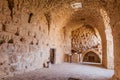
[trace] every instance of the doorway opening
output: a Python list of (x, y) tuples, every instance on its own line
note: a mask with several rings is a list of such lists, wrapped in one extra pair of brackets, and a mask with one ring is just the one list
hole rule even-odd
[(50, 50), (50, 60), (51, 64), (55, 64), (55, 55), (56, 49), (52, 48)]
[(96, 63), (100, 63), (101, 60), (100, 60), (99, 56), (95, 53), (91, 51), (87, 53), (86, 53), (84, 57), (83, 62), (91, 62)]

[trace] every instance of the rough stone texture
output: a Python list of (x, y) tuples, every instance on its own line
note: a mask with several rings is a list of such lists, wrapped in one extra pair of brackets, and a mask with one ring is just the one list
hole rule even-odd
[[(56, 48), (56, 63), (58, 63), (63, 62), (64, 58), (64, 54), (68, 54), (71, 53), (71, 30), (75, 29), (81, 26), (81, 25), (85, 25), (88, 24), (97, 29), (100, 34), (101, 39), (102, 43), (102, 63), (105, 67), (109, 68), (113, 68), (114, 65), (115, 67), (115, 73), (114, 80), (119, 80), (120, 78), (120, 48), (120, 30), (120, 0), (0, 0), (0, 76), (7, 75), (20, 72), (29, 71), (34, 69), (41, 68), (43, 64), (49, 57), (49, 49), (52, 48)], [(71, 8), (71, 4), (75, 3), (76, 2), (80, 2), (83, 4), (83, 8), (79, 9), (75, 9)], [(111, 37), (113, 34), (113, 38)], [(114, 50), (114, 55), (113, 53)]]
[(40, 8), (44, 7), (39, 4), (42, 3), (48, 3), (43, 1), (38, 2), (36, 2), (40, 0), (37, 0), (33, 2), (29, 0), (0, 0), (0, 76), (12, 75), (16, 73), (19, 73), (28, 71), (43, 67), (43, 63), (47, 61), (49, 58), (49, 52), (50, 48), (54, 48), (57, 49), (56, 54), (56, 63), (60, 63), (63, 62), (63, 48), (62, 50), (63, 45), (62, 30), (58, 27), (62, 25), (62, 21), (61, 23), (58, 23), (56, 22), (59, 21), (59, 18), (58, 19), (55, 17), (59, 17), (60, 16), (55, 15), (55, 10), (53, 14), (49, 12), (47, 10), (47, 4), (45, 10), (45, 11)]
[(79, 54), (73, 54), (71, 57), (71, 62), (75, 63), (79, 63), (80, 62), (79, 58)]
[(86, 53), (89, 49), (90, 52), (90, 48), (92, 52), (92, 50), (96, 51), (96, 54), (101, 57), (100, 58), (102, 61), (102, 54), (101, 56), (102, 52), (102, 49), (101, 40), (99, 36), (98, 34), (97, 36), (97, 34), (94, 29), (95, 28), (93, 28), (89, 25), (85, 25), (81, 27), (73, 31), (72, 31), (71, 35), (72, 37), (71, 46), (72, 50), (73, 50), (78, 53), (82, 53), (82, 57), (83, 56), (86, 54), (85, 51)]
[(96, 35), (96, 33), (93, 28), (88, 25), (84, 26), (82, 26), (82, 27), (76, 30), (72, 31), (72, 42), (71, 40), (72, 44), (71, 42), (72, 46), (72, 50), (75, 50), (77, 52), (81, 52), (85, 51), (89, 49), (98, 49), (98, 52), (101, 53), (102, 53), (101, 40), (102, 39), (98, 39), (100, 38)]

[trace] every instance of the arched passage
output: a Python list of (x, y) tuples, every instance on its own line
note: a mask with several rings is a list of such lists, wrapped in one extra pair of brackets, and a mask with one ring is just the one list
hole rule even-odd
[(86, 53), (83, 58), (83, 62), (89, 62), (100, 63), (101, 62), (100, 58), (95, 52), (91, 51), (90, 51)]
[[(84, 9), (76, 11), (71, 17), (66, 26), (70, 26), (66, 28), (68, 30), (66, 30), (67, 32), (66, 34), (69, 36), (70, 39), (72, 34), (70, 34), (68, 35), (67, 33), (71, 33), (70, 32), (73, 28), (75, 31), (75, 29), (80, 27), (81, 26), (88, 24), (92, 26), (95, 30), (96, 31), (98, 31), (100, 36), (98, 37), (101, 37), (102, 50), (102, 61), (101, 61), (103, 66), (107, 68), (112, 69), (114, 68), (114, 62), (113, 47), (113, 38), (110, 23), (109, 25), (110, 21), (109, 18), (105, 12), (100, 10), (101, 9), (91, 9), (87, 8), (87, 9), (84, 10)], [(70, 41), (68, 38), (69, 42), (68, 44), (70, 44), (69, 47), (70, 45), (73, 46), (70, 43)], [(71, 47), (67, 50), (71, 51), (71, 48), (73, 47)], [(96, 15), (91, 15), (91, 14), (95, 14)], [(87, 11), (89, 10), (89, 12), (85, 12)]]
[[(56, 63), (60, 63), (63, 62), (64, 53), (69, 53), (70, 55), (71, 47), (71, 32), (68, 36), (69, 39), (65, 39), (67, 35), (63, 36), (65, 32), (68, 33), (70, 32), (72, 28), (78, 27), (82, 25), (91, 25), (96, 28), (99, 32), (101, 37), (102, 45), (103, 48), (102, 53), (103, 57), (102, 58), (102, 63), (106, 68), (110, 68), (110, 69), (114, 67), (113, 43), (112, 31), (114, 31), (114, 41), (115, 47), (114, 45), (115, 53), (115, 73), (119, 78), (117, 79), (120, 79), (120, 64), (119, 56), (120, 58), (119, 52), (120, 44), (120, 16), (119, 12), (120, 6), (119, 7), (120, 1), (120, 0), (92, 0), (50, 0), (52, 1), (46, 0), (17, 0), (13, 1), (7, 0), (1, 0), (0, 3), (1, 8), (0, 12), (1, 16), (0, 23), (0, 36), (2, 39), (0, 43), (0, 47), (1, 59), (0, 65), (1, 64), (3, 71), (1, 69), (0, 73), (4, 74), (12, 73), (18, 71), (24, 70), (26, 71), (31, 68), (36, 69), (42, 66), (43, 62), (48, 60), (49, 54), (49, 49), (51, 48), (55, 48), (56, 50)], [(74, 3), (73, 2), (77, 3), (81, 3), (82, 4), (77, 4), (79, 9), (74, 10), (72, 9), (70, 4)], [(63, 31), (62, 27), (66, 27), (64, 26), (70, 26), (70, 30), (69, 28), (68, 31)], [(16, 14), (12, 15), (13, 11)], [(69, 25), (66, 25), (67, 21)], [(111, 25), (112, 27), (113, 30), (111, 30)], [(34, 27), (29, 27), (31, 26), (36, 26)], [(67, 43), (65, 42), (70, 42), (66, 45)], [(39, 5), (39, 4), (43, 4), (44, 5)], [(79, 6), (79, 5), (83, 5), (84, 6)], [(9, 41), (12, 40), (12, 42)], [(107, 9), (102, 9), (105, 8)]]

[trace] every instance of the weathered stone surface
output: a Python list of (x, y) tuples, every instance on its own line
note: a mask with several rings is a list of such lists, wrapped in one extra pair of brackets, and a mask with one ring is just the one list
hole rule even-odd
[[(72, 43), (71, 41), (72, 46), (72, 50), (75, 50), (77, 52), (81, 52), (85, 51), (89, 49), (95, 49), (93, 48), (97, 49), (96, 48), (100, 49), (101, 51), (102, 49), (99, 48), (97, 47), (99, 46), (101, 46), (101, 48), (102, 48), (101, 41), (101, 38), (100, 40), (98, 36), (97, 36), (95, 31), (94, 28), (87, 26), (89, 27), (86, 26), (84, 26), (76, 30), (72, 31)], [(99, 52), (101, 53), (102, 51)]]
[(79, 55), (80, 54), (73, 54), (71, 57), (71, 62), (75, 63), (79, 63), (80, 62), (79, 58), (80, 60)]
[[(50, 15), (51, 19), (50, 24), (48, 20), (50, 16), (45, 16), (44, 13), (47, 13), (41, 10), (42, 11), (39, 11), (42, 6), (41, 7), (38, 3), (38, 6), (34, 5), (30, 5), (28, 0), (24, 2), (22, 1), (14, 0), (12, 5), (15, 5), (11, 8), (10, 9), (11, 2), (8, 2), (7, 0), (3, 1), (0, 1), (0, 43), (0, 60), (1, 58), (0, 67), (1, 67), (0, 71), (0, 76), (4, 75), (8, 75), (36, 69), (38, 68), (42, 68), (43, 67), (43, 63), (48, 60), (49, 56), (49, 49), (53, 47), (54, 47), (58, 50), (56, 53), (60, 58), (61, 59), (57, 58), (56, 60), (56, 64), (57, 63), (63, 62), (63, 56), (62, 41), (61, 39), (62, 35), (61, 30), (57, 29), (57, 27), (57, 26), (61, 25), (62, 25), (62, 20), (60, 24), (56, 25), (55, 24), (57, 22), (57, 23), (59, 22), (59, 18), (55, 21), (53, 18), (52, 14)], [(32, 7), (36, 7), (36, 11), (35, 9), (32, 9)], [(37, 3), (35, 0), (35, 5)], [(55, 25), (56, 27), (55, 29), (54, 26)], [(39, 5), (39, 9), (38, 7)], [(46, 8), (45, 10), (47, 10)], [(31, 14), (32, 12), (32, 16)], [(52, 24), (53, 26), (51, 26)], [(49, 34), (48, 32), (49, 30)], [(7, 69), (4, 69), (5, 68)]]
[[(119, 55), (120, 41), (119, 35), (120, 33), (119, 29), (120, 23), (119, 25), (120, 15), (120, 1), (118, 0), (108, 0), (110, 1), (104, 0), (77, 0), (78, 1), (76, 2), (81, 2), (83, 5), (83, 7), (79, 9), (75, 10), (71, 7), (71, 4), (75, 3), (76, 0), (50, 0), (52, 1), (46, 0), (0, 0), (0, 57), (1, 61), (0, 70), (0, 75), (8, 75), (24, 71), (23, 72), (36, 69), (41, 68), (43, 64), (49, 57), (49, 52), (50, 48), (55, 48), (56, 50), (56, 63), (60, 63), (64, 61), (64, 53), (70, 54), (71, 52), (71, 31), (76, 29), (80, 27), (81, 25), (85, 25), (88, 24), (96, 28), (100, 34), (101, 40), (102, 41), (100, 45), (102, 44), (102, 60), (103, 65), (107, 66), (111, 66), (110, 61), (114, 62), (112, 58), (113, 58), (113, 54), (111, 57), (110, 47), (111, 35), (107, 35), (106, 33), (113, 34), (113, 38), (114, 48), (115, 72), (115, 77), (119, 79), (120, 77), (120, 63)], [(83, 49), (96, 47), (97, 44), (96, 39), (98, 39), (94, 36), (91, 36), (91, 40), (93, 40), (89, 43), (86, 41), (90, 41), (87, 37), (94, 33), (92, 33), (88, 31), (83, 37), (83, 41), (81, 41), (79, 39), (75, 41), (75, 46), (80, 47), (78, 46), (81, 46), (76, 44), (80, 41), (80, 44), (85, 44), (83, 48)], [(79, 35), (79, 31), (77, 31), (74, 33)], [(109, 26), (110, 29), (111, 27), (111, 31), (107, 31)], [(74, 35), (75, 39), (78, 37)], [(101, 11), (103, 11), (103, 14), (101, 14)], [(101, 50), (98, 50), (99, 53)], [(83, 33), (80, 34), (82, 36)]]

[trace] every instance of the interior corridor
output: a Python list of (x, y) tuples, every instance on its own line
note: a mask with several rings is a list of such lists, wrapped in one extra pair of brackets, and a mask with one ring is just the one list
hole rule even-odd
[[(120, 0), (0, 0), (0, 79), (5, 80), (110, 80), (120, 80)], [(92, 65), (87, 64), (91, 62), (96, 64), (101, 64), (100, 66)], [(51, 66), (48, 64), (52, 64)]]

